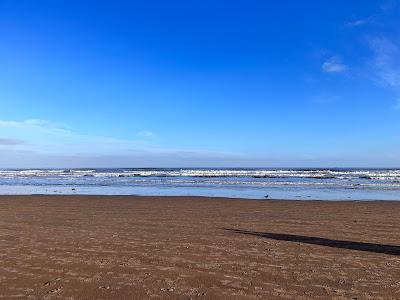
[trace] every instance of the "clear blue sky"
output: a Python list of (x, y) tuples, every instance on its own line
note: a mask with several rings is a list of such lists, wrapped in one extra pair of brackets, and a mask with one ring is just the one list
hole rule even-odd
[(264, 167), (289, 166), (331, 166), (400, 167), (400, 1), (218, 1), (26, 1), (0, 0), (0, 167), (30, 167), (141, 166), (260, 166)]

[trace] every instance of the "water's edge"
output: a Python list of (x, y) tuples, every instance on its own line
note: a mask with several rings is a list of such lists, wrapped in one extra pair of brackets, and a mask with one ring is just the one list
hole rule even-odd
[(400, 169), (261, 169), (239, 169), (234, 169), (30, 169), (0, 170), (0, 194), (6, 195), (54, 194), (75, 195), (131, 195), (154, 196), (190, 196), (223, 197), (250, 199), (264, 199), (268, 198), (281, 199), (306, 200), (400, 200)]

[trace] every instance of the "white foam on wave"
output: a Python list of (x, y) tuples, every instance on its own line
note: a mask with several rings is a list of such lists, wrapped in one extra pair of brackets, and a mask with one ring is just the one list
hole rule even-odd
[(299, 170), (277, 169), (273, 170), (257, 169), (144, 169), (116, 170), (76, 169), (28, 169), (26, 170), (0, 170), (0, 177), (6, 178), (19, 177), (82, 177), (87, 176), (102, 177), (106, 178), (111, 177), (212, 177), (238, 177), (270, 178), (299, 178), (322, 179), (340, 179), (344, 180), (361, 179), (388, 180), (400, 180), (400, 170), (303, 170)]

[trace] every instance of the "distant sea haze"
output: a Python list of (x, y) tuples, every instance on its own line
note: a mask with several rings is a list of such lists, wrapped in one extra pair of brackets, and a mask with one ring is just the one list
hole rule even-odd
[(0, 170), (0, 194), (90, 194), (113, 195), (165, 195), (188, 196), (209, 196), (262, 199), (300, 199), (333, 200), (400, 200), (400, 169), (280, 169), (254, 168), (250, 169), (240, 168), (164, 168), (160, 169), (152, 168), (122, 168), (110, 169), (8, 169)]

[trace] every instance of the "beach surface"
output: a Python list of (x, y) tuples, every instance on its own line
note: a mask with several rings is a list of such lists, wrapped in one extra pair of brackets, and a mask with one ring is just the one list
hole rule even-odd
[(175, 299), (309, 299), (400, 299), (400, 202), (376, 201), (296, 201), (250, 200), (191, 197), (79, 196), (0, 196), (0, 299), (136, 299), (162, 298)]

